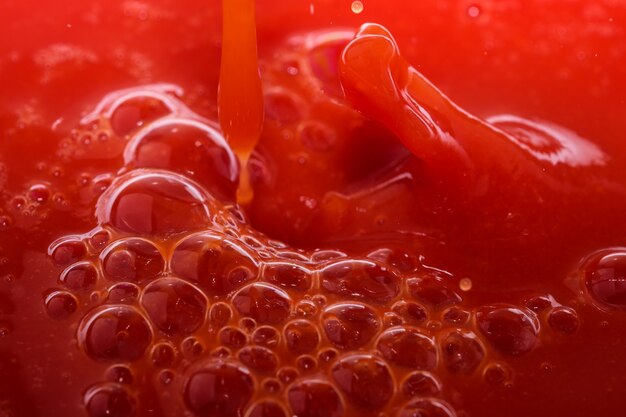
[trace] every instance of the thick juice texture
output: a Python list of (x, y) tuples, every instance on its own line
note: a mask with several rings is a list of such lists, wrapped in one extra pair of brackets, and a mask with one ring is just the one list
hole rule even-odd
[[(243, 150), (228, 144), (230, 128), (220, 128), (218, 85), (221, 65), (222, 9), (219, 1), (68, 1), (61, 5), (51, 1), (7, 1), (0, 10), (0, 416), (210, 416), (283, 417), (622, 416), (626, 387), (626, 219), (626, 66), (626, 6), (614, 1), (365, 1), (359, 14), (349, 1), (256, 1), (257, 36), (264, 114), (261, 136), (246, 165), (254, 197), (243, 208), (236, 205)], [(257, 92), (238, 88), (236, 73), (220, 75), (230, 83), (230, 103), (256, 103)]]

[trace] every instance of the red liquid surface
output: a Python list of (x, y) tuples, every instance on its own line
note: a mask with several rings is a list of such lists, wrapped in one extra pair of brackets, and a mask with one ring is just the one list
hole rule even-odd
[(68, 2), (62, 6), (37, 2), (5, 2), (0, 8), (0, 186), (0, 416), (343, 416), (622, 416), (625, 393), (626, 227), (625, 71), (626, 7), (614, 2), (483, 1), (365, 2), (362, 14), (352, 14), (349, 2), (257, 2), (259, 55), (265, 113), (263, 133), (249, 164), (254, 198), (244, 212), (234, 204), (240, 173), (237, 158), (219, 129), (217, 112), (222, 10), (218, 5), (160, 0), (153, 2)]

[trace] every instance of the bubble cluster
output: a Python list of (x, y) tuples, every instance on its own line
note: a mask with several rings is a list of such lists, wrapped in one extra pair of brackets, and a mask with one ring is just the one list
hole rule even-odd
[[(77, 344), (87, 357), (105, 365), (102, 378), (85, 391), (83, 402), (88, 417), (137, 417), (144, 414), (140, 385), (149, 377), (185, 415), (200, 417), (340, 417), (395, 410), (393, 417), (456, 417), (446, 378), (475, 378), (494, 388), (512, 383), (515, 371), (506, 363), (513, 357), (530, 354), (548, 330), (566, 338), (582, 326), (575, 309), (560, 304), (550, 295), (536, 295), (514, 304), (476, 304), (465, 299), (473, 287), (446, 271), (425, 266), (416, 251), (389, 244), (349, 254), (338, 248), (320, 248), (308, 251), (289, 247), (252, 229), (242, 212), (231, 204), (238, 177), (238, 165), (216, 126), (194, 114), (161, 87), (152, 87), (140, 94), (129, 90), (106, 98), (97, 111), (100, 125), (109, 124), (108, 138), (124, 136), (124, 167), (109, 179), (94, 208), (98, 225), (86, 234), (61, 237), (49, 246), (50, 265), (58, 271), (55, 286), (44, 294), (43, 306), (50, 317), (76, 325)], [(622, 309), (621, 284), (624, 270), (621, 249), (601, 253), (585, 262), (581, 275), (586, 295), (603, 308)], [(268, 97), (268, 116), (273, 123), (294, 124), (300, 117), (297, 96), (274, 90)], [(298, 136), (305, 146), (317, 152), (326, 152), (336, 145), (336, 131), (322, 124), (302, 124)], [(34, 186), (30, 197), (44, 201), (48, 194)]]

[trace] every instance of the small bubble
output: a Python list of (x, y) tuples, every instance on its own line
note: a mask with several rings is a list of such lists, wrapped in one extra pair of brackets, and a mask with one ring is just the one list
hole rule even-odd
[(1, 215), (3, 216), (0, 216), (0, 231), (3, 231), (9, 229), (13, 224), (13, 219), (9, 216), (5, 215)]
[(472, 18), (476, 18), (481, 14), (481, 10), (479, 6), (477, 5), (472, 5), (468, 7), (467, 12), (468, 16)]
[(338, 356), (338, 354), (337, 350), (331, 348), (327, 348), (329, 349), (322, 350), (318, 355), (320, 362), (327, 363), (331, 362), (334, 359)]
[(509, 377), (509, 370), (502, 365), (498, 363), (493, 363), (486, 366), (483, 372), (483, 377), (485, 381), (490, 385), (502, 385)]
[(261, 326), (255, 330), (252, 335), (252, 342), (256, 344), (264, 346), (270, 348), (272, 348), (278, 345), (280, 338), (278, 331), (274, 327), (268, 326)]
[(359, 14), (363, 12), (364, 8), (364, 6), (362, 2), (357, 0), (355, 1), (353, 1), (351, 5), (351, 9), (354, 14)]
[(184, 356), (188, 358), (196, 358), (200, 356), (204, 351), (204, 347), (198, 340), (193, 337), (189, 337), (182, 341), (181, 350)]
[(134, 379), (131, 370), (127, 367), (123, 365), (115, 365), (110, 368), (106, 371), (105, 378), (110, 381), (116, 383), (129, 385), (133, 383)]
[(49, 200), (50, 192), (47, 186), (41, 184), (37, 184), (32, 186), (29, 190), (27, 195), (30, 200), (39, 204), (42, 204)]
[(275, 393), (279, 392), (282, 388), (282, 384), (277, 379), (273, 378), (267, 378), (263, 383), (263, 387), (267, 392), (271, 393)]
[(313, 369), (317, 366), (317, 362), (315, 358), (309, 355), (303, 355), (299, 357), (298, 356), (297, 363), (296, 361), (298, 368), (299, 368), (304, 371), (312, 370)]
[(158, 368), (163, 368), (171, 366), (174, 362), (176, 358), (176, 354), (174, 348), (168, 343), (163, 342), (157, 344), (152, 348), (151, 355), (151, 359), (154, 366)]
[(0, 338), (3, 338), (8, 336), (13, 330), (13, 326), (11, 322), (4, 320), (0, 320)]
[(162, 370), (159, 375), (159, 379), (163, 385), (169, 385), (174, 380), (175, 374), (171, 370), (167, 369), (166, 370)]
[(48, 314), (53, 318), (59, 320), (67, 318), (75, 312), (78, 304), (76, 298), (71, 294), (64, 291), (54, 291), (46, 297), (45, 304)]
[(470, 290), (471, 290), (473, 284), (470, 278), (464, 278), (459, 281), (459, 287), (462, 291), (466, 292)]
[(91, 417), (129, 417), (133, 415), (135, 410), (135, 401), (122, 387), (111, 384), (103, 384), (89, 389), (85, 395), (85, 403), (88, 415)]
[(553, 329), (565, 334), (573, 334), (578, 329), (579, 325), (579, 319), (577, 313), (572, 309), (568, 307), (561, 306), (553, 308), (548, 317), (548, 323)]
[(279, 369), (277, 373), (277, 376), (283, 383), (288, 384), (292, 382), (298, 377), (299, 373), (295, 368), (288, 367), (284, 367), (284, 368)]

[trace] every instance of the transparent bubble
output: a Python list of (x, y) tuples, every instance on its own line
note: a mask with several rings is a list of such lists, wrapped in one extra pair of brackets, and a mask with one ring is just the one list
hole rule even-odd
[(335, 346), (340, 349), (350, 350), (358, 348), (370, 342), (376, 335), (381, 327), (377, 313), (372, 309), (366, 305), (358, 303), (339, 303), (330, 306), (325, 310), (322, 316), (322, 323), (325, 334), (328, 340)]
[(571, 308), (562, 306), (558, 306), (551, 310), (548, 316), (548, 323), (553, 329), (564, 334), (570, 335), (576, 332), (579, 327), (580, 323), (577, 312)]
[(288, 289), (293, 289), (301, 291), (306, 291), (310, 289), (312, 282), (312, 273), (306, 268), (300, 265), (290, 262), (273, 262), (271, 263), (267, 263), (263, 271), (263, 280), (278, 286)]
[(235, 193), (238, 182), (238, 163), (236, 157), (219, 131), (211, 125), (190, 119), (168, 118), (154, 123), (138, 132), (127, 145), (124, 156), (126, 166), (131, 169), (142, 168), (158, 168), (178, 173), (190, 177), (220, 199), (231, 201), (235, 198)]
[(399, 327), (390, 329), (382, 333), (377, 342), (377, 349), (381, 352), (382, 356), (392, 363), (397, 365), (419, 370), (431, 370), (436, 367), (438, 360), (437, 350), (436, 350), (433, 339), (427, 336), (416, 328), (408, 327)]
[(366, 261), (341, 261), (326, 266), (320, 273), (320, 284), (324, 290), (337, 295), (350, 298), (367, 300), (378, 303), (382, 303), (387, 302), (396, 297), (400, 290), (399, 279), (394, 273), (372, 262)]
[(320, 341), (320, 337), (317, 328), (311, 322), (304, 320), (295, 320), (288, 323), (284, 328), (284, 335), (286, 344), (290, 351), (294, 353), (306, 353), (316, 349)]
[(218, 335), (220, 343), (225, 346), (236, 349), (238, 349), (246, 345), (248, 341), (247, 335), (243, 332), (237, 328), (233, 327), (226, 327), (219, 331)]
[(449, 372), (456, 374), (471, 374), (481, 363), (485, 355), (484, 349), (476, 336), (473, 332), (457, 330), (449, 333), (442, 339), (441, 346), (441, 350), (443, 361)]
[(438, 395), (442, 389), (441, 383), (436, 379), (434, 375), (426, 371), (413, 371), (404, 380), (402, 384), (402, 392), (408, 397), (429, 397)]
[(280, 340), (280, 335), (277, 330), (273, 327), (269, 326), (260, 326), (253, 332), (252, 337), (252, 342), (256, 344), (264, 346), (268, 348), (274, 348), (279, 344)]
[(226, 360), (216, 359), (210, 359), (193, 367), (186, 378), (184, 390), (184, 399), (190, 411), (200, 417), (240, 417), (251, 399), (254, 392), (254, 382), (248, 370), (238, 363)]
[(161, 278), (146, 285), (141, 298), (141, 304), (156, 327), (168, 335), (177, 334), (187, 335), (195, 331), (204, 323), (206, 315), (208, 302), (204, 294), (198, 288), (187, 282), (177, 278)]
[(53, 291), (45, 298), (45, 305), (49, 316), (55, 319), (60, 320), (65, 319), (72, 315), (76, 311), (78, 304), (77, 299), (70, 293), (63, 291)]
[(152, 343), (152, 331), (146, 320), (135, 308), (125, 305), (116, 305), (97, 308), (86, 315), (80, 323), (77, 335), (80, 344), (90, 357), (96, 360), (116, 360), (133, 361), (142, 357), (146, 349)]
[(230, 293), (256, 278), (258, 274), (258, 266), (257, 262), (248, 251), (225, 237), (210, 233), (199, 233), (188, 237), (178, 244), (172, 256), (171, 265), (173, 273), (180, 277), (196, 283), (210, 295), (224, 295)]
[(411, 401), (403, 406), (398, 414), (398, 417), (413, 417), (417, 416), (432, 417), (457, 417), (457, 415), (453, 408), (446, 402), (442, 400), (431, 398), (418, 398)]
[(238, 357), (241, 362), (249, 368), (264, 374), (273, 374), (278, 366), (278, 357), (270, 350), (261, 346), (250, 346), (244, 348), (239, 352)]
[(367, 409), (376, 408), (381, 408), (389, 402), (394, 393), (394, 383), (389, 370), (385, 362), (373, 355), (367, 354), (351, 354), (340, 359), (336, 362), (331, 371), (332, 377), (336, 385), (348, 398), (352, 402), (356, 405)]
[(476, 318), (478, 326), (481, 331), (485, 336), (488, 342), (503, 353), (514, 356), (523, 354), (529, 352), (536, 344), (539, 331), (539, 323), (534, 313), (512, 306), (489, 306), (480, 308), (476, 312)]
[(98, 273), (94, 265), (88, 262), (80, 262), (67, 268), (59, 277), (59, 281), (67, 288), (74, 291), (82, 291), (89, 290), (93, 288), (98, 278)]
[(154, 170), (136, 170), (115, 180), (111, 186), (99, 199), (96, 208), (97, 217), (100, 225), (109, 225), (119, 231), (141, 236), (168, 236), (197, 230), (211, 225), (211, 209), (217, 213), (214, 201), (194, 183), (185, 177), (169, 172)]
[(55, 242), (49, 247), (49, 252), (55, 264), (59, 266), (65, 266), (82, 260), (86, 254), (86, 248), (83, 242), (78, 237), (66, 237)]
[(600, 307), (621, 310), (626, 310), (626, 248), (614, 248), (600, 251), (586, 258), (582, 268), (582, 277), (584, 285), (591, 299)]
[(344, 408), (340, 396), (332, 385), (327, 382), (316, 380), (306, 380), (292, 384), (287, 393), (287, 398), (294, 416), (303, 417), (341, 417), (344, 412)]
[(105, 277), (112, 281), (135, 282), (139, 282), (153, 279), (160, 275), (164, 270), (165, 262), (160, 252), (156, 246), (148, 240), (139, 238), (128, 238), (119, 240), (108, 246), (101, 256), (104, 273)]
[(136, 406), (134, 398), (123, 388), (117, 385), (111, 384), (102, 384), (90, 388), (85, 394), (84, 400), (87, 413), (90, 417), (130, 417), (134, 415)]
[(107, 370), (105, 375), (106, 379), (112, 382), (126, 385), (130, 385), (134, 383), (134, 378), (131, 370), (127, 366), (123, 365), (114, 365)]
[(253, 318), (256, 322), (264, 324), (277, 324), (283, 322), (290, 314), (292, 306), (292, 302), (288, 294), (282, 290), (269, 284), (261, 283), (254, 283), (245, 287), (235, 294), (232, 300), (232, 303), (236, 310), (243, 316)]

